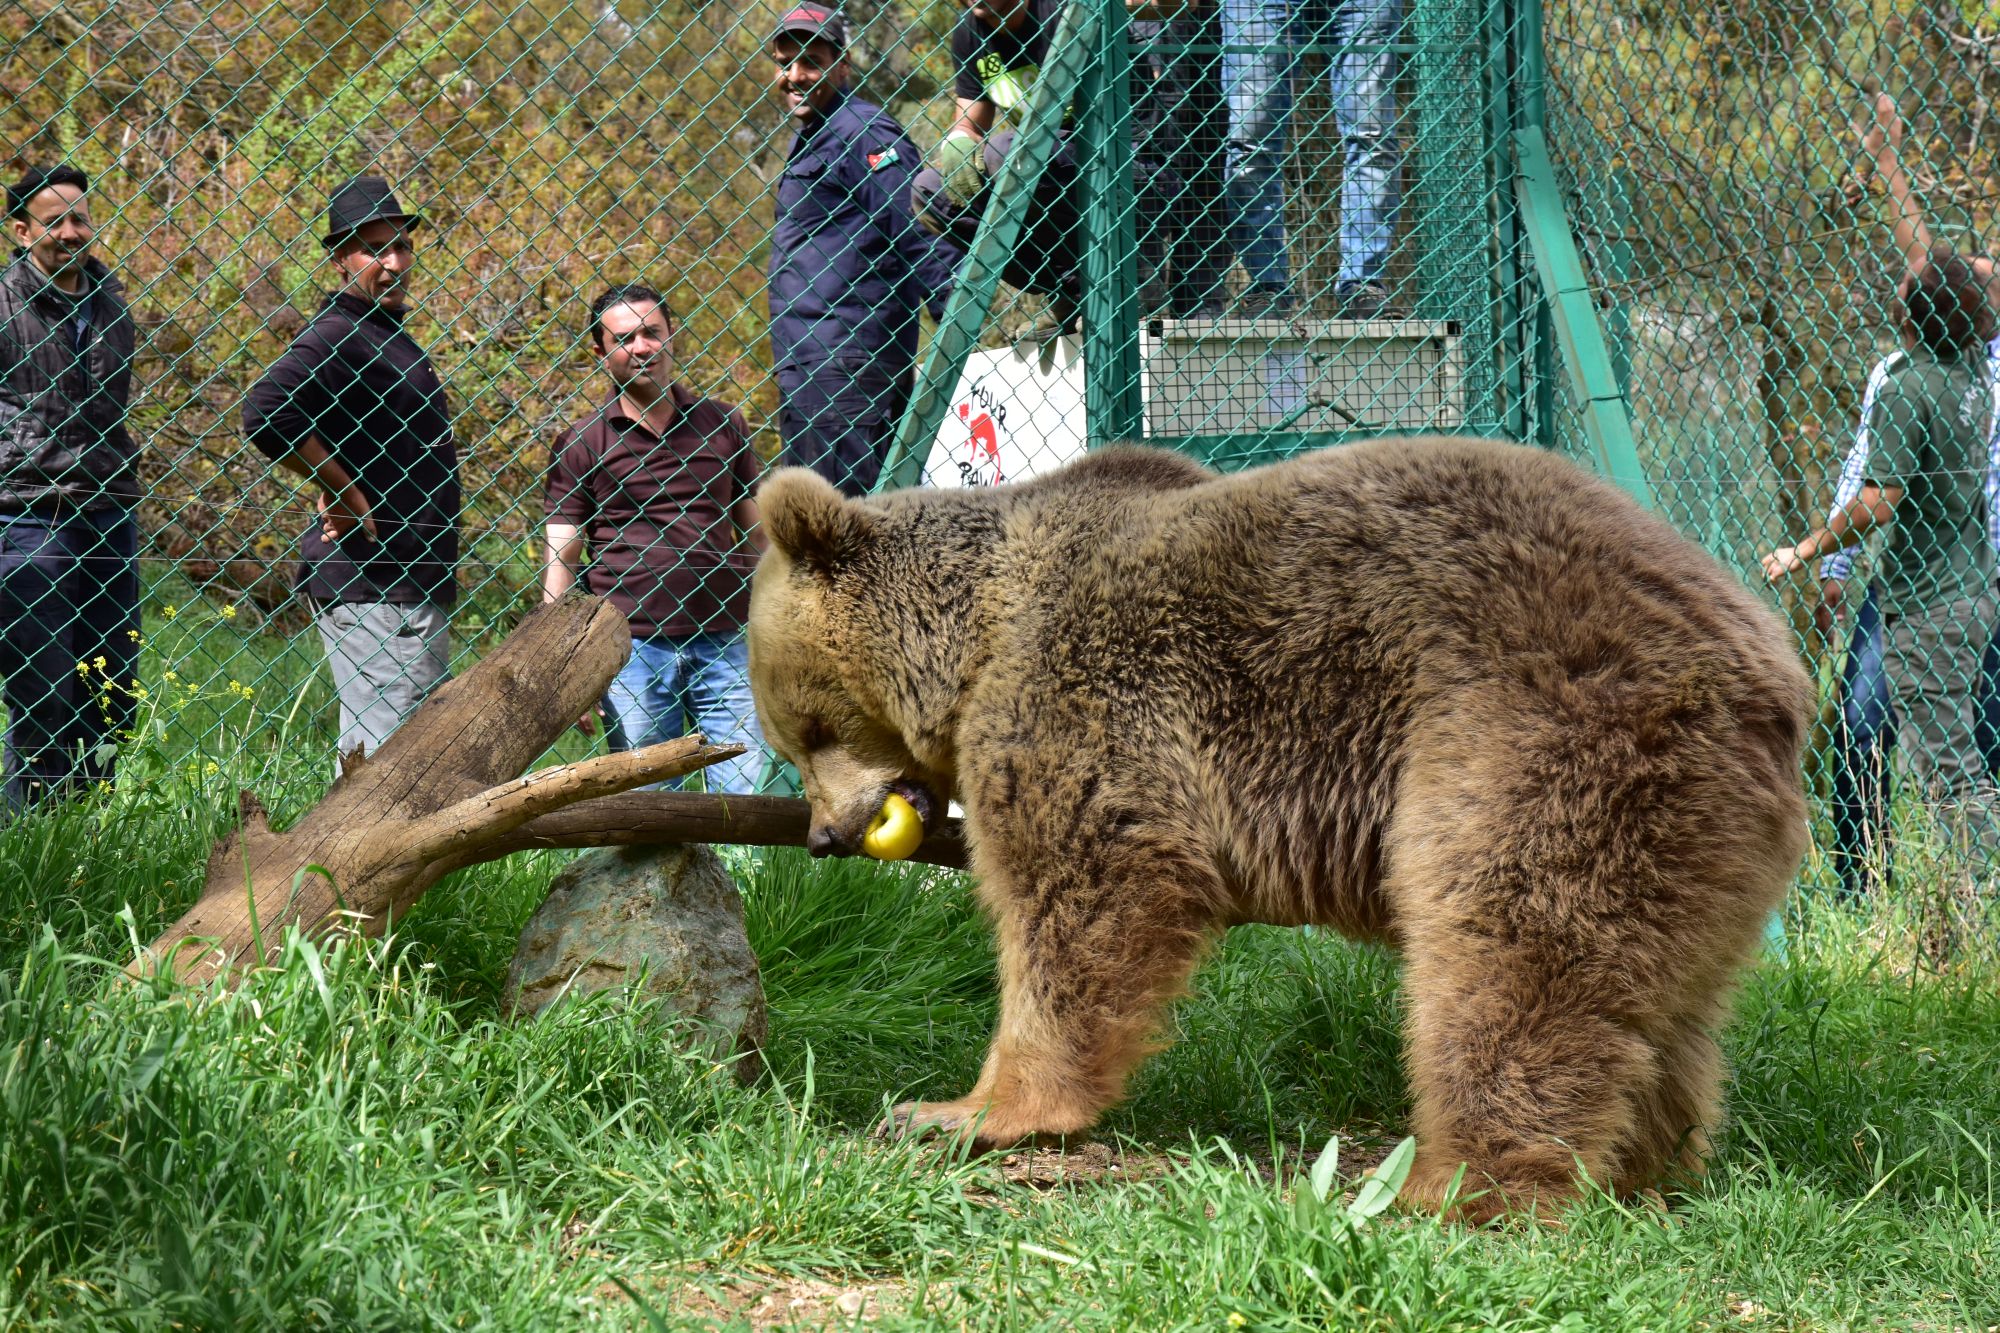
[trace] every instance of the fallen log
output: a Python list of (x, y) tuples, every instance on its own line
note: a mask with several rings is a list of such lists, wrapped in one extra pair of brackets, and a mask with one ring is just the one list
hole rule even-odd
[(620, 790), (701, 766), (699, 739), (668, 755), (659, 748), (603, 757), (613, 764), (522, 788), (517, 778), (602, 692), (629, 653), (630, 631), (616, 609), (594, 598), (574, 597), (538, 609), (466, 674), (439, 687), (371, 757), (358, 751), (342, 760), (342, 774), (315, 807), (282, 834), (272, 832), (260, 801), (248, 791), (241, 796), (242, 824), (211, 853), (201, 898), (132, 964), (132, 972), (152, 970), (167, 958), (174, 973), (195, 981), (272, 954), (291, 923), (316, 933), (345, 918), (364, 931), (379, 931), (390, 913), (408, 908), (441, 873), (435, 858), (465, 852), (479, 838), (478, 816), (489, 813), (494, 837), (569, 800)]
[[(741, 752), (741, 747), (708, 745), (700, 735), (525, 774), (521, 771), (600, 698), (629, 652), (630, 632), (617, 610), (595, 598), (573, 596), (537, 610), (465, 675), (440, 686), (373, 756), (347, 755), (340, 778), (311, 810), (283, 833), (274, 832), (255, 794), (241, 792), (242, 825), (213, 848), (199, 901), (129, 965), (134, 976), (166, 967), (182, 979), (198, 982), (274, 957), (290, 925), (316, 935), (342, 924), (375, 935), (447, 872), (530, 848), (706, 841), (802, 846), (808, 824), (807, 803), (779, 798), (629, 791), (633, 787), (674, 779)], [(917, 857), (935, 864), (963, 865), (963, 842), (955, 823), (928, 838)]]

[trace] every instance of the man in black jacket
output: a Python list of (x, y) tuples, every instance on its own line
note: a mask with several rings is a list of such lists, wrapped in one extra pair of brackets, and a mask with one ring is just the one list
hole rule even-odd
[(93, 234), (83, 172), (60, 165), (33, 168), (7, 190), (8, 222), (19, 250), (0, 275), (0, 668), (9, 718), (4, 757), (4, 802), (15, 807), (84, 782), (111, 778), (117, 741), (130, 729), (139, 633), (135, 448), (125, 428), (134, 344), (133, 325), (118, 282), (88, 250)]
[(417, 216), (404, 211), (381, 177), (360, 176), (342, 185), (330, 199), (324, 243), (340, 284), (305, 330), (247, 395), (245, 433), (267, 456), (318, 486), (319, 523), (303, 533), (300, 582), (316, 614), (341, 703), (340, 753), (374, 752), (445, 674), (449, 659), (449, 611), (454, 599), (460, 498), (456, 452), (444, 388), (425, 351), (403, 330)]

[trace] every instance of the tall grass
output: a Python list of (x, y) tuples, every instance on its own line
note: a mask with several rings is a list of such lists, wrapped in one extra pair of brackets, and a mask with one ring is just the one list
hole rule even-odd
[[(2000, 1125), (2000, 976), (1977, 958), (1945, 972), (1916, 967), (1912, 927), (1892, 907), (1801, 904), (1786, 953), (1749, 977), (1730, 1042), (1737, 1080), (1713, 1175), (1664, 1215), (1599, 1199), (1554, 1225), (1481, 1234), (1390, 1214), (1365, 1223), (1303, 1219), (1290, 1198), (1296, 1171), (1337, 1132), (1348, 1146), (1402, 1133), (1395, 959), (1321, 935), (1254, 927), (1233, 932), (1172, 1016), (1174, 1044), (1146, 1068), (1105, 1129), (1126, 1149), (1125, 1169), (1051, 1188), (1012, 1181), (999, 1163), (872, 1139), (885, 1097), (956, 1095), (973, 1078), (995, 1015), (991, 945), (963, 878), (937, 871), (732, 854), (772, 1009), (768, 1078), (750, 1090), (680, 1049), (663, 1014), (594, 999), (516, 1026), (498, 1020), (495, 993), (516, 938), (563, 857), (539, 853), (442, 882), (382, 941), (290, 941), (279, 963), (218, 994), (122, 982), (117, 966), (190, 900), (210, 841), (230, 820), (226, 789), (162, 770), (155, 778), (0, 828), (0, 1258), (0, 1326), (119, 1328), (697, 1327), (746, 1322), (760, 1295), (800, 1282), (872, 1288), (886, 1328), (1983, 1328), (2000, 1322), (1994, 1125)], [(824, 1302), (800, 1308), (807, 1326), (847, 1320)]]

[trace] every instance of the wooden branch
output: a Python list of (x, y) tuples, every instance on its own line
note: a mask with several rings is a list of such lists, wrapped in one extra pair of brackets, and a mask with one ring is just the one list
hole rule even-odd
[(579, 801), (626, 791), (632, 787), (682, 777), (706, 765), (743, 754), (744, 746), (708, 746), (698, 734), (633, 751), (615, 752), (581, 762), (540, 770), (483, 792), (412, 824), (406, 832), (411, 860), (441, 861), (486, 843), (528, 821)]
[[(674, 791), (629, 792), (583, 801), (524, 823), (512, 831), (480, 846), (476, 854), (452, 860), (451, 869), (524, 850), (701, 842), (761, 846), (804, 846), (810, 823), (810, 807), (801, 799), (766, 796), (720, 795)], [(962, 870), (968, 861), (961, 822), (952, 818), (930, 833), (910, 860)]]
[[(273, 832), (255, 795), (241, 793), (242, 827), (213, 848), (201, 899), (127, 969), (136, 975), (167, 966), (184, 980), (205, 981), (276, 955), (288, 926), (319, 934), (342, 922), (374, 935), (449, 871), (529, 848), (719, 841), (766, 845), (803, 845), (810, 819), (805, 801), (628, 789), (673, 778), (743, 752), (739, 746), (710, 745), (699, 735), (521, 775), (521, 771), (599, 698), (629, 653), (630, 633), (618, 611), (595, 598), (574, 596), (535, 611), (481, 662), (433, 693), (373, 757), (358, 752), (343, 759), (343, 774), (314, 808), (283, 834)], [(964, 865), (962, 833), (954, 822), (927, 838), (916, 859), (942, 865)]]

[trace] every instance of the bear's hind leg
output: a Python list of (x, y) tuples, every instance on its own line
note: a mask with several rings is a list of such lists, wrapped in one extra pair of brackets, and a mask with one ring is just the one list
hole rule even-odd
[(1657, 1039), (1656, 1077), (1637, 1097), (1632, 1137), (1622, 1149), (1612, 1182), (1620, 1197), (1654, 1186), (1694, 1180), (1704, 1173), (1710, 1144), (1709, 1133), (1719, 1124), (1723, 1103), (1724, 1061), (1713, 1029), (1720, 1014), (1708, 1013), (1683, 1018), (1669, 1025)]
[(1439, 1211), (1463, 1163), (1454, 1215), (1473, 1222), (1562, 1205), (1578, 1195), (1580, 1171), (1608, 1186), (1638, 1125), (1634, 1091), (1653, 1086), (1660, 1074), (1658, 1052), (1638, 1031), (1606, 1010), (1605, 978), (1553, 943), (1509, 943), (1466, 929), (1407, 944), (1408, 1056), (1418, 1154), (1400, 1199), (1411, 1207)]
[(1128, 1075), (1154, 1047), (1162, 1009), (1184, 986), (1216, 927), (1196, 906), (1204, 896), (1186, 889), (1187, 870), (1165, 883), (1159, 862), (1129, 854), (1115, 871), (1091, 876), (1072, 864), (1039, 883), (1012, 882), (989, 874), (981, 889), (996, 919), (999, 943), (1001, 1017), (980, 1077), (971, 1093), (954, 1101), (896, 1106), (884, 1132), (971, 1133), (982, 1150), (1083, 1132), (1122, 1096)]

